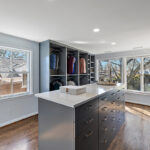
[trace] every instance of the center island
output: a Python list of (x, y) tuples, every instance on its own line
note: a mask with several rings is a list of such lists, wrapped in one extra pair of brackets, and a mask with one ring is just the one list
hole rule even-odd
[(38, 97), (39, 117), (39, 150), (106, 150), (120, 129), (120, 128), (124, 123), (125, 118), (124, 113), (125, 106), (124, 89), (123, 91), (124, 85), (122, 84), (118, 84), (115, 86), (103, 86), (95, 84), (89, 84), (83, 86), (86, 87), (86, 93), (78, 95), (72, 95), (65, 93), (63, 93), (59, 90), (36, 94), (35, 96)]

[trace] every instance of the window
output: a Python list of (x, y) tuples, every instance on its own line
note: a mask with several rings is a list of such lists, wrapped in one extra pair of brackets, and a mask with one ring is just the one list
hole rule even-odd
[(128, 57), (126, 66), (127, 68), (127, 89), (132, 90), (140, 91), (145, 92), (150, 92), (150, 57), (138, 57), (136, 58), (129, 58)]
[(107, 82), (112, 83), (121, 83), (122, 77), (122, 59), (113, 59), (115, 60), (111, 60), (101, 61), (99, 63), (99, 79), (100, 83), (105, 84), (109, 83)]
[[(99, 61), (99, 79), (100, 83), (104, 84), (109, 82), (116, 83), (122, 83), (120, 82), (124, 80), (126, 85), (126, 89), (129, 90), (135, 91), (150, 92), (150, 55), (149, 57), (137, 56), (139, 57), (125, 58), (124, 59), (126, 61), (122, 61), (123, 59), (115, 59), (109, 60)], [(121, 76), (124, 75), (123, 77)]]
[(144, 72), (144, 91), (147, 91), (145, 92), (150, 91), (150, 57), (147, 58), (145, 58), (143, 59), (144, 63), (144, 68), (143, 66)]
[(110, 67), (111, 71), (111, 75), (112, 81), (116, 83), (117, 81), (117, 83), (121, 83), (122, 79), (122, 59), (118, 59), (114, 60), (110, 60), (111, 69)]
[(99, 65), (100, 63), (99, 68), (99, 81), (104, 82), (108, 82), (109, 80), (109, 76), (110, 78), (109, 74), (109, 70), (110, 66), (109, 68), (109, 62), (107, 61), (100, 61)]
[(30, 52), (28, 51), (19, 50), (7, 48), (0, 48), (0, 97), (16, 95), (17, 94), (29, 93), (31, 88), (30, 87)]
[(127, 69), (127, 89), (134, 90), (140, 90), (141, 88), (141, 83), (140, 85), (141, 81), (141, 58), (130, 58), (128, 59), (127, 60), (127, 67), (126, 65)]

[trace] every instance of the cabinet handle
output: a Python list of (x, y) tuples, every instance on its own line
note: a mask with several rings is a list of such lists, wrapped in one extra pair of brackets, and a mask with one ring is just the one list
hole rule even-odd
[(117, 129), (114, 127), (111, 129), (114, 131)]
[(88, 124), (93, 122), (95, 120), (92, 118), (86, 121), (87, 125)]
[(106, 144), (107, 142), (107, 140), (105, 139), (100, 143), (102, 143)]
[(107, 107), (103, 107), (102, 110), (102, 111), (106, 111)]
[(116, 120), (115, 117), (112, 117), (112, 120), (115, 121)]
[(85, 134), (86, 139), (87, 138), (90, 137), (93, 133), (93, 131), (91, 131), (87, 134)]
[(115, 93), (110, 94), (113, 95), (115, 95)]
[(104, 121), (108, 121), (106, 120), (108, 119), (105, 115), (104, 120)]
[(89, 110), (94, 106), (92, 105), (87, 105), (89, 106), (85, 109)]
[(116, 101), (112, 101), (111, 104), (114, 104), (115, 102)]
[(111, 112), (115, 112), (115, 110), (111, 110)]
[(108, 130), (108, 128), (104, 128), (104, 131), (107, 132)]

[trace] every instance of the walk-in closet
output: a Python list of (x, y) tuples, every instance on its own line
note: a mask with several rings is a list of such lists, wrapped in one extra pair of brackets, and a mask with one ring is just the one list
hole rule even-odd
[(40, 90), (41, 92), (57, 90), (62, 86), (67, 85), (84, 85), (89, 84), (95, 82), (95, 67), (94, 69), (95, 63), (95, 55), (90, 54), (86, 52), (54, 41), (49, 40), (40, 43)]

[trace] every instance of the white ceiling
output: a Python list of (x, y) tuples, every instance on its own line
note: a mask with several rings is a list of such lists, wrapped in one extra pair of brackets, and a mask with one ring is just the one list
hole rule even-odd
[[(146, 48), (150, 48), (150, 0), (0, 0), (0, 32), (1, 32), (17, 36), (36, 41), (43, 41), (49, 39), (60, 41), (71, 45), (78, 48), (94, 53), (103, 53), (128, 50), (133, 49), (140, 47)], [(92, 30), (95, 28), (99, 28), (102, 30), (98, 33), (94, 33)], [(73, 41), (82, 41), (86, 44), (74, 44)], [(116, 45), (111, 45), (112, 42), (116, 42)]]

